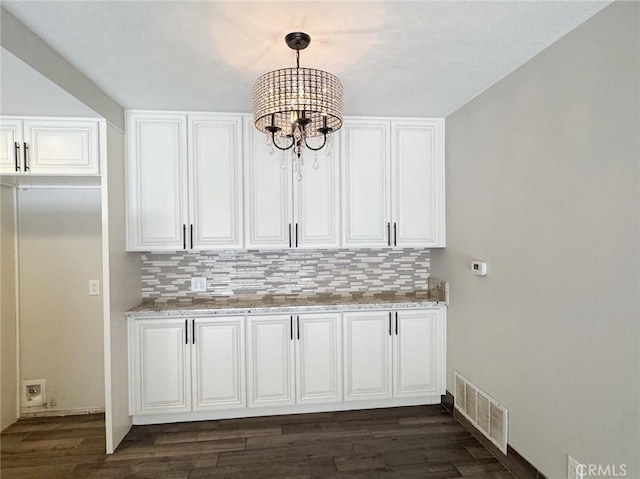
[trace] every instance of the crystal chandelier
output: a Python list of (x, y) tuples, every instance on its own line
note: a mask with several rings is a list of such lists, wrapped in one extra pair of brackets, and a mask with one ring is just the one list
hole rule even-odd
[[(326, 146), (325, 155), (330, 156), (332, 144), (330, 133), (337, 131), (342, 125), (343, 103), (343, 91), (341, 83), (337, 77), (325, 71), (308, 68), (301, 68), (299, 64), (300, 51), (308, 46), (311, 39), (308, 34), (300, 32), (286, 34), (285, 41), (290, 48), (296, 51), (296, 67), (275, 70), (260, 76), (253, 87), (254, 113), (254, 120), (256, 128), (267, 135), (267, 143), (273, 155), (274, 147), (282, 151), (281, 167), (286, 168), (285, 151), (291, 150), (291, 157), (298, 180), (302, 180), (303, 154), (305, 148), (314, 152), (313, 168), (318, 169), (317, 152)], [(308, 139), (314, 137), (319, 139), (309, 143)]]

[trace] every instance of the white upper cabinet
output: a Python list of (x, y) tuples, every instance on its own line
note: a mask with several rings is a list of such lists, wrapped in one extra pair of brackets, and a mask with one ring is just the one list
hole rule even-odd
[(61, 119), (2, 117), (0, 121), (0, 174), (22, 175), (27, 174), (57, 176), (80, 176), (99, 175), (100, 171), (99, 121), (86, 119)]
[(208, 115), (188, 115), (188, 155), (190, 223), (193, 227), (189, 246), (194, 249), (235, 248), (242, 247), (242, 160), (242, 122), (239, 116), (225, 116), (219, 115), (212, 117)]
[(344, 121), (342, 160), (343, 166), (343, 245), (349, 247), (433, 247), (445, 245), (444, 219), (444, 121), (440, 119), (416, 119), (396, 120), (351, 118)]
[(384, 120), (351, 119), (344, 122), (343, 129), (342, 155), (343, 211), (343, 245), (350, 247), (378, 247), (389, 246), (390, 210), (389, 161), (389, 122)]
[(207, 114), (191, 115), (156, 112), (127, 112), (127, 135), (128, 153), (127, 162), (128, 212), (128, 249), (132, 251), (221, 249), (242, 247), (242, 171), (241, 152), (242, 124), (240, 116)]
[[(293, 167), (290, 150), (286, 151), (284, 163), (281, 151), (274, 148), (273, 155), (266, 143), (266, 137), (255, 128), (251, 117), (247, 117), (245, 125), (245, 224), (247, 248), (321, 248), (338, 247), (340, 239), (339, 230), (339, 190), (338, 145), (334, 145), (330, 150), (323, 149), (316, 154), (306, 149), (304, 153), (304, 165), (299, 178)], [(313, 168), (316, 158), (318, 168)]]
[(391, 125), (391, 160), (392, 169), (391, 174), (393, 241), (394, 246), (403, 247), (432, 247), (445, 245), (444, 190), (444, 137), (443, 130), (444, 124), (442, 120), (392, 120)]
[(24, 168), (24, 157), (22, 153), (24, 145), (22, 134), (22, 120), (6, 118), (0, 118), (0, 173), (5, 174), (21, 173)]
[[(425, 248), (445, 246), (444, 119), (346, 118), (340, 131), (331, 135), (334, 144), (315, 152), (305, 148), (301, 176), (295, 171), (291, 150), (281, 151), (268, 145), (265, 135), (255, 128), (252, 116), (208, 113), (127, 111), (128, 251), (212, 250), (217, 249), (360, 248), (405, 247)], [(0, 128), (0, 169), (8, 171), (23, 167), (25, 138), (38, 137), (39, 141), (27, 151), (33, 157), (32, 168), (50, 168), (56, 155), (42, 155), (55, 142), (36, 127), (25, 129), (6, 120)], [(82, 141), (78, 140), (58, 155), (69, 163), (82, 156)], [(311, 138), (311, 147), (317, 147), (320, 140)]]
[(187, 115), (127, 112), (126, 129), (128, 152), (127, 160), (128, 228), (129, 250), (138, 251), (169, 250), (187, 249), (187, 218), (188, 214), (187, 195)]
[(280, 152), (270, 153), (265, 141), (265, 135), (260, 133), (254, 126), (252, 117), (246, 117), (245, 122), (245, 218), (246, 244), (247, 248), (285, 248), (293, 246), (292, 215), (292, 169), (290, 161), (285, 161), (281, 166), (281, 157)]

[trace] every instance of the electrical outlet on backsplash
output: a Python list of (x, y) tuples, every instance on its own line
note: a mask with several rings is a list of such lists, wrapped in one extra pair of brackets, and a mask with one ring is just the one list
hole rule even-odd
[[(348, 294), (358, 293), (427, 291), (430, 271), (430, 249), (401, 249), (319, 250), (268, 250), (156, 253), (146, 253), (142, 255), (142, 290), (144, 300), (165, 300), (239, 296), (256, 297), (280, 295)], [(191, 278), (196, 275), (206, 278), (208, 287), (206, 292), (191, 292)]]

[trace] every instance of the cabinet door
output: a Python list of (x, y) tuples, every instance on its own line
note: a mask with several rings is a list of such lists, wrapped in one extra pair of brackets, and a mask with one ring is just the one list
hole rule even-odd
[(193, 330), (192, 364), (193, 410), (229, 409), (245, 407), (245, 352), (244, 317), (226, 317), (218, 319), (208, 320), (194, 319)]
[(298, 403), (319, 403), (338, 402), (342, 400), (341, 347), (340, 313), (327, 313), (323, 314), (306, 314), (296, 316), (297, 329), (296, 356), (296, 380), (297, 389), (296, 394)]
[(439, 369), (444, 367), (440, 360), (441, 343), (440, 332), (440, 309), (401, 311), (397, 312), (397, 319), (395, 324), (393, 356), (394, 371), (393, 378), (394, 397), (408, 397), (441, 394)]
[(390, 221), (389, 162), (389, 122), (380, 120), (347, 120), (343, 127), (342, 147), (343, 219), (343, 246), (378, 247), (389, 245), (389, 236), (388, 225)]
[(245, 242), (247, 248), (286, 248), (292, 246), (292, 169), (290, 157), (291, 151), (285, 152), (285, 159), (282, 163), (281, 151), (277, 150), (271, 155), (265, 141), (265, 136), (256, 129), (251, 118), (247, 118), (245, 124), (245, 172), (244, 181), (245, 203)]
[[(338, 135), (334, 133), (332, 141), (336, 143), (329, 149), (324, 149), (315, 154), (309, 150), (305, 151), (305, 165), (302, 170), (302, 178), (298, 181), (294, 174), (295, 222), (295, 232), (294, 241), (297, 247), (306, 248), (336, 248), (340, 246), (339, 162), (339, 146)], [(317, 168), (313, 168), (317, 157)]]
[(391, 346), (392, 342), (391, 329), (391, 320), (388, 312), (343, 312), (344, 336), (345, 400), (384, 399), (392, 397), (391, 371)]
[(191, 238), (189, 246), (196, 249), (242, 248), (242, 243), (242, 160), (242, 116), (204, 115), (189, 115), (189, 201)]
[(97, 121), (74, 120), (25, 120), (23, 129), (24, 135), (24, 141), (28, 147), (25, 160), (31, 174), (70, 175), (99, 175), (99, 137)]
[(444, 121), (439, 120), (412, 120), (392, 121), (392, 191), (394, 244), (400, 247), (424, 247), (445, 246), (444, 241), (445, 226), (444, 221)]
[[(0, 174), (14, 174), (23, 172), (23, 148), (22, 125), (22, 121), (17, 119), (5, 118), (0, 118)], [(16, 149), (16, 142), (18, 146)]]
[(159, 320), (136, 320), (134, 326), (135, 341), (134, 346), (137, 350), (133, 352), (134, 370), (134, 377), (133, 386), (136, 392), (134, 407), (134, 414), (151, 414), (187, 412), (191, 410), (191, 401), (190, 358), (188, 352), (188, 333), (186, 319), (161, 319)]
[(185, 115), (173, 114), (156, 114), (127, 112), (126, 131), (128, 145), (127, 168), (128, 236), (128, 251), (181, 250), (187, 246), (187, 171), (186, 164), (187, 142), (187, 124)]
[(272, 316), (256, 316), (247, 318), (247, 349), (248, 403), (249, 407), (285, 406), (295, 404), (294, 346), (293, 335), (293, 317), (288, 315), (276, 315)]

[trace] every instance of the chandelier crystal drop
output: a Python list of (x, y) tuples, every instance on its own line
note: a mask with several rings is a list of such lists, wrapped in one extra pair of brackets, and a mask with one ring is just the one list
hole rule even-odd
[[(296, 67), (276, 70), (262, 75), (256, 82), (253, 89), (254, 111), (254, 122), (257, 129), (266, 134), (268, 147), (272, 149), (287, 150), (292, 149), (293, 166), (299, 180), (302, 178), (303, 156), (305, 148), (314, 152), (326, 147), (326, 156), (331, 154), (331, 135), (342, 127), (343, 105), (343, 90), (342, 85), (337, 77), (325, 71), (300, 67), (299, 62), (300, 51), (306, 48), (310, 42), (310, 36), (301, 32), (287, 34), (285, 41), (290, 48), (296, 51)], [(322, 138), (310, 143), (306, 140), (314, 137)]]

